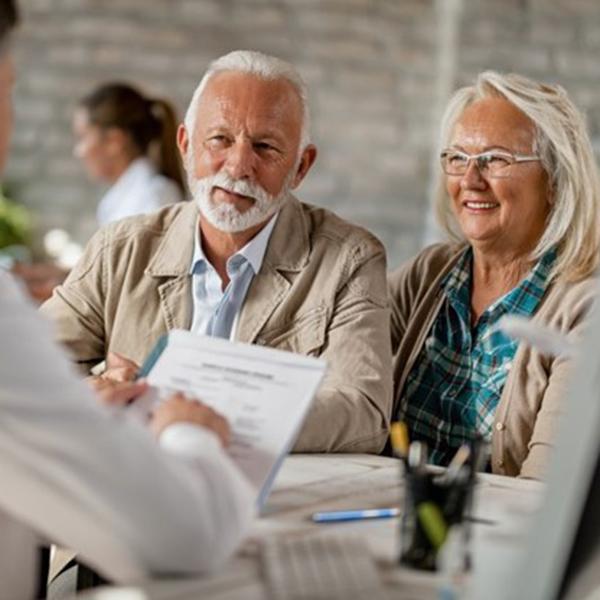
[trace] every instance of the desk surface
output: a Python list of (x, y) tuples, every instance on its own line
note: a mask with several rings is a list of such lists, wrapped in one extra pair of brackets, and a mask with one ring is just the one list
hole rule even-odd
[[(257, 549), (262, 539), (275, 535), (299, 535), (320, 530), (358, 533), (366, 539), (390, 594), (395, 600), (436, 598), (437, 581), (434, 576), (398, 567), (397, 560), (398, 519), (319, 525), (310, 522), (310, 516), (316, 511), (401, 505), (403, 492), (399, 480), (398, 462), (394, 459), (370, 455), (292, 455), (284, 462), (262, 516), (255, 521), (249, 536), (237, 555), (221, 570), (205, 578), (176, 581), (154, 581), (136, 588), (103, 588), (84, 596), (90, 600), (159, 600), (174, 599), (181, 600), (202, 598), (206, 600), (264, 600), (268, 595), (261, 573)], [(484, 546), (489, 533), (493, 532), (494, 553), (504, 543), (508, 555), (514, 550), (523, 534), (523, 522), (538, 505), (542, 486), (538, 482), (517, 480), (491, 475), (483, 475), (476, 494), (475, 517), (495, 521), (496, 525), (477, 525), (475, 529), (476, 544)]]

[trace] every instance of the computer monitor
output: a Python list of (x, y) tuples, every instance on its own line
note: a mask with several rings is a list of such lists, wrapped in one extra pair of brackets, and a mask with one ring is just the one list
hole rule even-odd
[(589, 326), (579, 346), (564, 406), (566, 411), (561, 421), (546, 480), (547, 486), (539, 512), (533, 518), (532, 527), (511, 584), (505, 587), (506, 600), (554, 600), (558, 598), (587, 598), (592, 590), (600, 587), (600, 307), (596, 306), (591, 312)]

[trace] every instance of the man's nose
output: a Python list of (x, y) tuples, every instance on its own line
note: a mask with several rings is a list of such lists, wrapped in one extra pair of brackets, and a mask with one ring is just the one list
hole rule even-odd
[(225, 164), (226, 172), (234, 179), (250, 179), (253, 173), (255, 156), (252, 145), (248, 140), (238, 140), (230, 146)]

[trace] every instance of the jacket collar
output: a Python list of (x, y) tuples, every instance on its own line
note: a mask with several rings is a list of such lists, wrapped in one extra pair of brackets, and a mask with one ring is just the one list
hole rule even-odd
[[(262, 271), (268, 266), (276, 270), (298, 272), (305, 266), (308, 261), (310, 250), (308, 226), (300, 203), (295, 197), (291, 196), (281, 210), (265, 253)], [(163, 240), (146, 270), (148, 274), (154, 277), (175, 277), (189, 275), (194, 249), (194, 242), (198, 217), (198, 210), (195, 201), (189, 201), (181, 209), (166, 230)]]
[[(250, 343), (255, 341), (257, 336), (279, 304), (283, 301), (291, 285), (282, 272), (300, 272), (308, 262), (310, 251), (309, 227), (300, 202), (291, 196), (281, 210), (270, 238), (261, 268), (253, 279), (240, 313), (235, 339)], [(150, 276), (176, 278), (163, 282), (159, 287), (160, 302), (167, 328), (190, 328), (192, 308), (190, 276), (189, 271), (194, 249), (194, 237), (198, 219), (198, 211), (193, 201), (182, 207), (166, 230), (163, 240), (146, 270)]]
[(261, 271), (265, 272), (265, 267), (270, 267), (275, 270), (296, 272), (301, 271), (308, 262), (310, 251), (310, 244), (308, 226), (301, 204), (294, 196), (290, 196), (282, 208), (269, 242)]
[(294, 197), (290, 197), (281, 211), (270, 239), (261, 269), (253, 279), (241, 309), (235, 336), (238, 341), (254, 343), (273, 313), (285, 298), (291, 286), (289, 278), (281, 274), (287, 272), (300, 272), (309, 261), (310, 250), (309, 227), (300, 202)]
[(195, 201), (190, 201), (184, 204), (166, 230), (162, 241), (146, 270), (149, 275), (155, 277), (177, 277), (189, 275), (189, 271), (194, 249), (195, 230), (198, 222), (198, 210)]

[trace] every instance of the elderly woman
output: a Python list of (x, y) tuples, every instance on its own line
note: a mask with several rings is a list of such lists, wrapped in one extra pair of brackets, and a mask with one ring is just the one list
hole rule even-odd
[(491, 470), (497, 474), (542, 478), (559, 417), (568, 399), (566, 395), (570, 363), (569, 358), (545, 356), (526, 344), (519, 345), (496, 327), (499, 320), (505, 314), (523, 315), (576, 339), (593, 299), (594, 282), (590, 279), (599, 261), (599, 218), (600, 184), (584, 120), (561, 87), (543, 85), (518, 75), (504, 75), (491, 71), (480, 74), (473, 86), (462, 88), (452, 97), (443, 120), (441, 140), (441, 182), (437, 208), (438, 218), (455, 243), (431, 246), (390, 277), (392, 304), (392, 333), (395, 358), (395, 416), (406, 421), (412, 438), (428, 443), (431, 463), (446, 465), (460, 444), (480, 436), (491, 443)]

